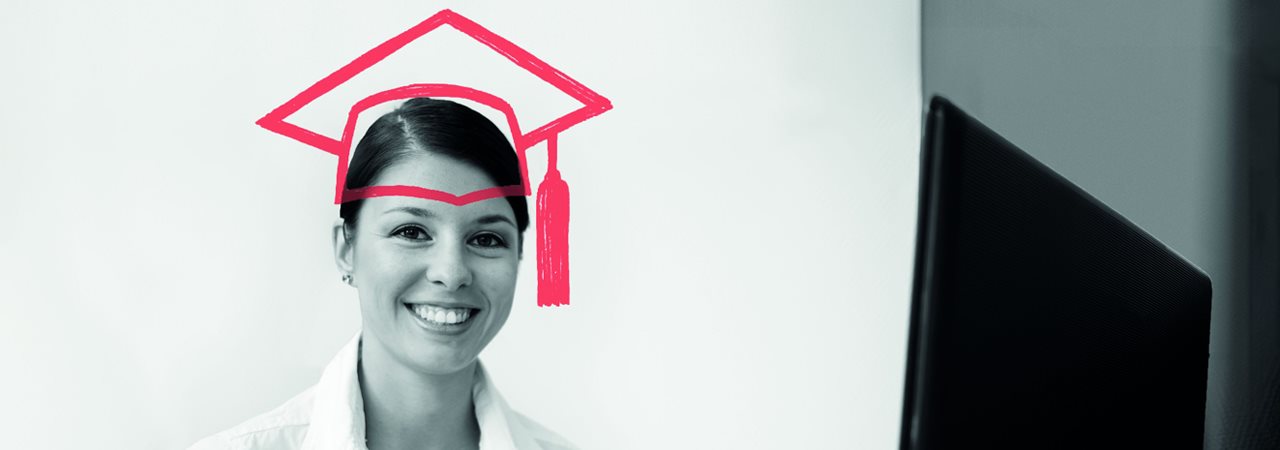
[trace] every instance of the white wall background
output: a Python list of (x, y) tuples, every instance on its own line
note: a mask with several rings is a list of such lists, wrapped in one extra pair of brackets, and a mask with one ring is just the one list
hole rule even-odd
[[(615, 109), (561, 136), (561, 168), (573, 192), (572, 252), (573, 306), (559, 309), (535, 308), (534, 258), (526, 258), (515, 308), (507, 326), (483, 355), (508, 402), (587, 448), (894, 448), (898, 438), (913, 246), (920, 118), (919, 7), (915, 2), (882, 1), (809, 3), (561, 2), (540, 5), (407, 2), (298, 2), (271, 6), (255, 2), (13, 2), (0, 17), (0, 170), (7, 199), (0, 215), (0, 430), (7, 448), (174, 449), (270, 409), (316, 381), (322, 368), (360, 323), (354, 292), (339, 282), (328, 242), (335, 158), (252, 125), (259, 116), (350, 59), (444, 7), (451, 7), (571, 74), (615, 102)], [(540, 156), (530, 170), (541, 179)]]

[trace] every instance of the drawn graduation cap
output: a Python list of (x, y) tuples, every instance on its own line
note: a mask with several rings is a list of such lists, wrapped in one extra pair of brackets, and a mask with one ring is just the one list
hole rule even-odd
[[(338, 157), (335, 193), (335, 204), (381, 196), (410, 196), (460, 205), (500, 197), (532, 194), (526, 159), (527, 150), (539, 143), (546, 143), (547, 171), (539, 187), (536, 206), (538, 290), (538, 306), (569, 305), (568, 235), (569, 209), (568, 187), (557, 169), (557, 137), (562, 131), (612, 108), (610, 101), (516, 45), (457, 13), (446, 9), (368, 51), (297, 95), (255, 122), (267, 130), (289, 137)], [(520, 166), (522, 185), (493, 187), (460, 195), (414, 186), (372, 186), (355, 189), (345, 189), (345, 180), (359, 113), (381, 104), (414, 97), (431, 97), (469, 100), (492, 108), (505, 116)], [(567, 95), (580, 107), (547, 121), (527, 132), (518, 119), (517, 112), (507, 100), (481, 90), (458, 84), (436, 83), (412, 83), (368, 93), (351, 104), (341, 137), (337, 139), (286, 121), (296, 113), (409, 44), (443, 26), (449, 26), (492, 50), (520, 68)]]

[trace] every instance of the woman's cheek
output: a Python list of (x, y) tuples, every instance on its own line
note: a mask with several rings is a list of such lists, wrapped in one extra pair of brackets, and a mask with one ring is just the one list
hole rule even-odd
[(507, 260), (503, 260), (500, 269), (505, 288), (509, 291), (514, 291), (517, 280), (519, 260), (514, 258)]
[(482, 279), (486, 296), (495, 302), (510, 302), (516, 285), (517, 265), (504, 259), (486, 260), (480, 268)]
[(387, 240), (371, 250), (369, 257), (373, 269), (383, 282), (390, 282), (394, 285), (398, 285), (411, 275), (417, 268), (415, 262), (415, 251), (398, 247), (393, 241)]
[(363, 253), (358, 253), (357, 270), (365, 272), (363, 277), (368, 283), (362, 287), (370, 294), (368, 299), (374, 303), (396, 302), (397, 298), (396, 294), (409, 279), (413, 268), (409, 266), (410, 259), (388, 242), (380, 241), (373, 245), (366, 246)]

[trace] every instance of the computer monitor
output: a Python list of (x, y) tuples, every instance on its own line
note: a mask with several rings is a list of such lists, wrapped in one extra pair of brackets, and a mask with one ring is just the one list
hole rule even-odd
[(1211, 286), (1204, 273), (1096, 199), (1040, 163), (944, 99), (935, 96), (929, 107), (923, 143), (920, 202), (908, 359), (900, 447), (905, 450), (959, 449), (1116, 448), (1203, 448)]

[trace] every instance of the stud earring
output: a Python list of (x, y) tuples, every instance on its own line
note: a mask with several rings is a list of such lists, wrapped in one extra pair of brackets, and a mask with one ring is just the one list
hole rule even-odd
[(342, 277), (342, 281), (346, 284), (351, 285), (353, 280), (352, 276), (349, 274), (344, 274)]

